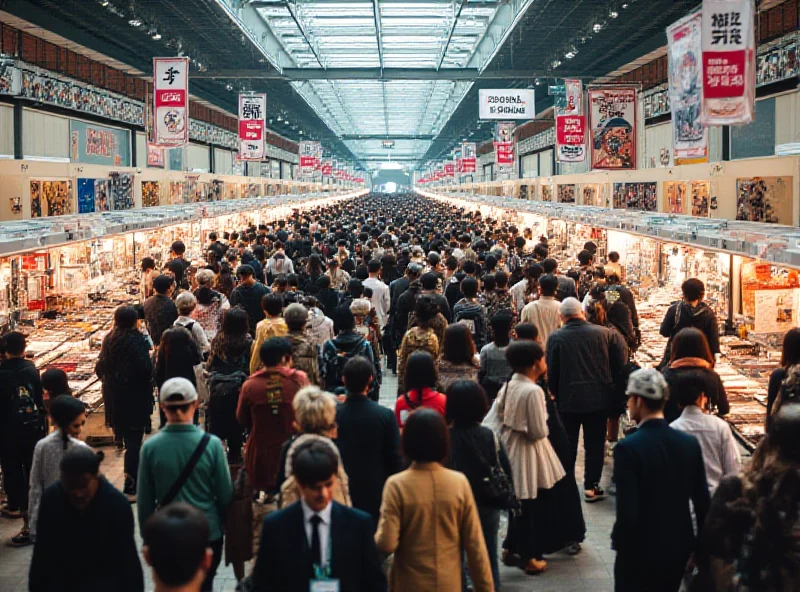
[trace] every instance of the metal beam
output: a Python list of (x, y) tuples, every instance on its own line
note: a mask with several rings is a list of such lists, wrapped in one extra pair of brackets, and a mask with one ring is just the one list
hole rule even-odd
[(382, 72), (380, 68), (284, 68), (282, 73), (257, 70), (210, 70), (206, 72), (191, 72), (190, 79), (248, 79), (292, 81), (321, 80), (376, 80), (380, 81), (405, 80), (460, 81), (497, 80), (531, 80), (535, 78), (548, 77), (594, 79), (607, 73), (603, 71), (585, 72), (540, 69), (534, 70), (504, 70), (479, 72), (478, 68), (445, 68), (438, 70), (430, 68), (384, 68)]
[(379, 0), (373, 0), (372, 4), (373, 6), (373, 12), (375, 25), (377, 45), (381, 72), (383, 72), (384, 63), (383, 56), (382, 40), (381, 19), (379, 5)]
[(356, 134), (346, 134), (339, 137), (344, 141), (351, 140), (355, 141), (362, 140), (413, 140), (430, 141), (437, 137), (431, 134), (425, 135), (401, 134), (383, 134), (385, 135), (375, 134), (362, 135)]
[(441, 57), (437, 66), (437, 71), (441, 69), (443, 63), (450, 44), (459, 19), (468, 0), (460, 0), (458, 3), (458, 9), (454, 17), (452, 25), (450, 28), (446, 42), (443, 48)]
[(314, 56), (320, 67), (324, 69), (324, 65), (318, 54), (316, 49), (312, 44), (303, 25), (296, 15), (296, 12), (294, 8), (294, 0), (284, 0), (283, 4), (289, 12), (294, 22)]

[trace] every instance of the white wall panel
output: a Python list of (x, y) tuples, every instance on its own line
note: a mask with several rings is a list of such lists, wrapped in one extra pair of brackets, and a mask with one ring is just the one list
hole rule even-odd
[(209, 160), (209, 147), (189, 143), (186, 153), (186, 157), (188, 165), (188, 170), (200, 170), (208, 172), (210, 163)]
[(537, 177), (539, 173), (538, 168), (538, 154), (529, 154), (521, 157), (521, 169), (520, 173), (522, 178), (532, 178)]
[(26, 158), (35, 158), (40, 157), (69, 159), (70, 155), (70, 144), (69, 119), (67, 118), (29, 109), (23, 109), (23, 152)]
[(147, 142), (145, 133), (141, 132), (136, 132), (136, 159), (137, 167), (144, 168), (147, 166)]
[(551, 176), (554, 174), (553, 167), (553, 158), (554, 154), (553, 149), (548, 149), (539, 153), (539, 176)]
[(639, 168), (658, 168), (664, 166), (661, 162), (661, 153), (662, 149), (666, 149), (669, 154), (669, 166), (673, 165), (673, 136), (672, 125), (671, 121), (662, 124), (647, 126), (645, 132), (644, 162), (639, 163)]
[(776, 97), (776, 109), (775, 114), (776, 118), (775, 139), (776, 145), (791, 143), (795, 143), (800, 141), (800, 118), (797, 112), (800, 107), (800, 92), (794, 92)]
[(14, 132), (13, 107), (8, 105), (0, 105), (0, 157), (13, 157), (14, 153)]
[(233, 159), (233, 155), (231, 151), (226, 149), (214, 148), (214, 161), (215, 173), (222, 174), (231, 174)]

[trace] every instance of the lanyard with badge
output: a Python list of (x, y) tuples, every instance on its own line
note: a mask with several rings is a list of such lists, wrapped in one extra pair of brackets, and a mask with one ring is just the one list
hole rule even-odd
[(329, 534), (326, 557), (327, 556), (326, 566), (322, 567), (315, 563), (313, 564), (314, 579), (310, 580), (310, 592), (340, 592), (340, 584), (339, 580), (330, 578), (332, 561), (332, 538)]

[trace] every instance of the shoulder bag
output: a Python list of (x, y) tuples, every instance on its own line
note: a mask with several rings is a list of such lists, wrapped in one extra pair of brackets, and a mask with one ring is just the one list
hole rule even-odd
[(484, 456), (479, 447), (474, 441), (470, 440), (480, 461), (488, 472), (481, 480), (478, 493), (480, 497), (487, 500), (493, 505), (497, 505), (505, 509), (513, 510), (518, 504), (516, 499), (512, 480), (505, 472), (500, 462), (499, 455), (499, 442), (496, 434), (492, 432), (495, 456), (493, 463)]
[(210, 440), (210, 435), (206, 432), (201, 439), (181, 473), (169, 490), (164, 499), (159, 501), (157, 509), (160, 509), (170, 504), (181, 490), (184, 485), (193, 471), (196, 465), (206, 448)]

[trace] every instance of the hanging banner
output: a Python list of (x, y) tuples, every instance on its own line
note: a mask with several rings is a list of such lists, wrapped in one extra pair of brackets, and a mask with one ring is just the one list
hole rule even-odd
[(153, 58), (154, 118), (154, 143), (161, 146), (182, 146), (188, 143), (189, 136), (188, 87), (188, 78), (189, 62), (188, 58), (157, 58)]
[(462, 146), (461, 173), (468, 174), (475, 173), (477, 166), (477, 144), (474, 142), (463, 142)]
[(703, 162), (707, 161), (707, 130), (700, 120), (703, 98), (703, 78), (700, 58), (702, 51), (702, 17), (700, 12), (687, 16), (667, 28), (668, 46), (669, 95), (672, 115), (672, 125), (674, 141), (673, 152), (676, 165)]
[(455, 165), (453, 161), (446, 161), (444, 164), (444, 173), (445, 177), (454, 177), (455, 175)]
[(312, 176), (319, 167), (320, 163), (321, 146), (319, 142), (304, 141), (299, 143), (299, 158), (300, 172), (301, 176)]
[(508, 89), (498, 90), (480, 89), (479, 94), (479, 119), (510, 120), (523, 120), (535, 118), (535, 94), (533, 89)]
[(330, 159), (326, 159), (321, 161), (321, 173), (323, 177), (327, 177), (331, 176), (332, 172), (332, 163)]
[(461, 145), (453, 149), (454, 167), (454, 175), (460, 175), (462, 171), (462, 152)]
[(755, 8), (753, 0), (704, 0), (702, 10), (702, 53), (703, 97), (702, 122), (706, 125), (741, 125), (749, 123), (753, 120), (755, 109)]
[(636, 111), (637, 89), (629, 87), (599, 87), (588, 90), (591, 137), (591, 169), (631, 170), (636, 168)]
[(239, 94), (239, 159), (259, 161), (265, 157), (265, 136), (266, 94), (248, 94)]
[(495, 151), (495, 158), (499, 173), (506, 173), (513, 172), (515, 159), (514, 154), (514, 149), (513, 132), (515, 125), (513, 122), (504, 122), (496, 123), (494, 147)]
[(582, 162), (586, 159), (586, 123), (584, 114), (582, 81), (569, 79), (565, 81), (565, 94), (562, 104), (556, 107), (556, 130), (557, 158), (559, 162), (567, 163)]

